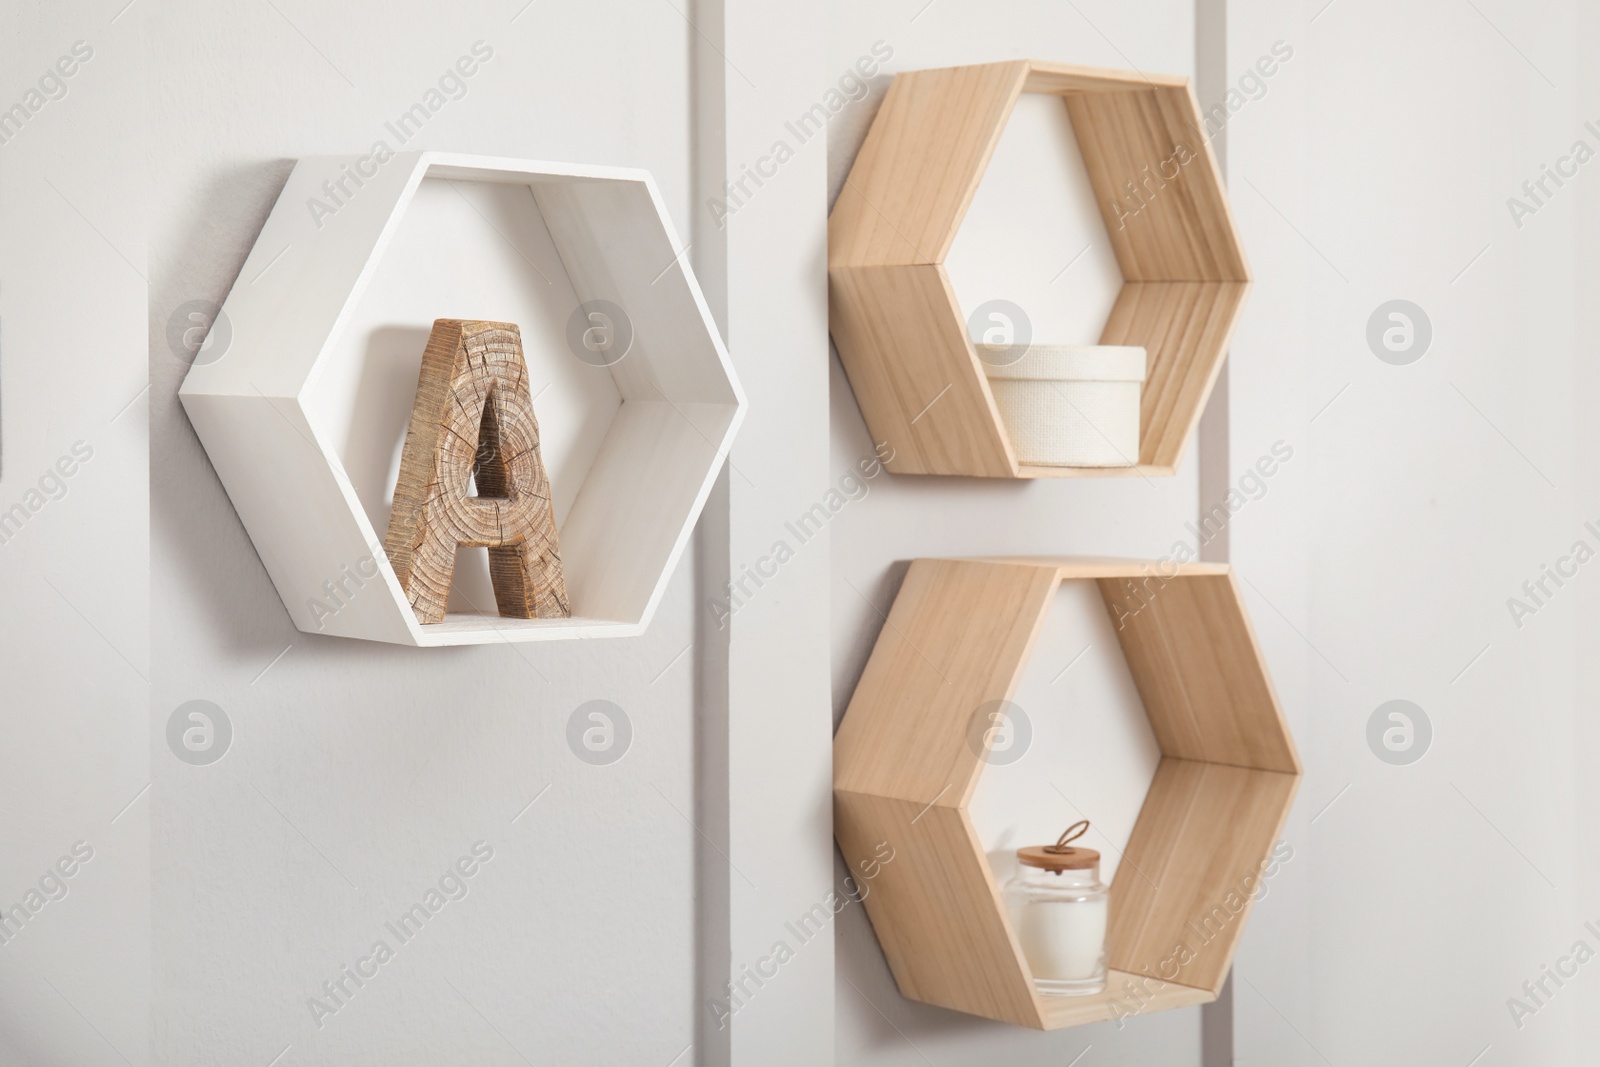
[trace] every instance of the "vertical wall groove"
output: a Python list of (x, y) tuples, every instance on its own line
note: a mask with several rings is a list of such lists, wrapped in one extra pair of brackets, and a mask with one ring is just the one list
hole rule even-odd
[[(1228, 494), (1231, 477), (1229, 398), (1230, 364), (1224, 362), (1198, 430), (1199, 487), (1197, 500), (1202, 515)], [(1228, 84), (1227, 61), (1227, 0), (1195, 0), (1195, 49), (1196, 91), (1203, 113), (1224, 96)], [(1206, 1067), (1231, 1067), (1234, 1061), (1234, 1024), (1233, 977), (1231, 973), (1217, 1000), (1202, 1008), (1202, 1064)], [(1214, 538), (1199, 545), (1200, 558), (1213, 562), (1227, 562), (1230, 557), (1230, 530), (1226, 522)], [(1229, 175), (1226, 124), (1216, 131), (1211, 142), (1225, 183)]]
[[(730, 548), (729, 471), (725, 466), (705, 504), (695, 535), (694, 567), (695, 717), (694, 816), (698, 829), (695, 860), (695, 946), (694, 1063), (702, 1067), (727, 1067), (731, 1062), (731, 1029), (720, 1022), (709, 1006), (720, 1000), (731, 975), (729, 837), (729, 629), (719, 626), (708, 608), (728, 585)], [(690, 9), (691, 147), (691, 216), (689, 257), (724, 340), (728, 335), (727, 248), (724, 235), (701, 205), (720, 188), (726, 169), (726, 67), (712, 41), (723, 39), (723, 0), (697, 0)]]

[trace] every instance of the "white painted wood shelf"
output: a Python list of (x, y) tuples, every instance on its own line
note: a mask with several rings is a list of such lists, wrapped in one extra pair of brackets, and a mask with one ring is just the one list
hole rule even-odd
[[(304, 158), (297, 163), (217, 317), (229, 327), (198, 355), (178, 395), (290, 616), (301, 631), (421, 646), (632, 636), (646, 628), (725, 458), (746, 405), (729, 358), (652, 177), (640, 170), (414, 151), (379, 162), (363, 156)], [(517, 322), (521, 329), (563, 554), (572, 618), (521, 621), (496, 615), (484, 565), (463, 553), (445, 621), (419, 624), (381, 547), (426, 335), (434, 319), (452, 317)], [(621, 358), (582, 358), (571, 340), (594, 300), (620, 308), (632, 330), (632, 343)]]

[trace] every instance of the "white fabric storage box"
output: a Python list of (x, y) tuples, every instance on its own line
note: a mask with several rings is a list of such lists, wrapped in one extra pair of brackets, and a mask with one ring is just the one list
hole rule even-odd
[(1044, 466), (1097, 467), (1136, 466), (1140, 450), (1140, 403), (1147, 362), (1146, 349), (1132, 346), (1031, 345), (1021, 358), (1015, 358), (1012, 346), (977, 345), (999, 413), (1020, 463)]

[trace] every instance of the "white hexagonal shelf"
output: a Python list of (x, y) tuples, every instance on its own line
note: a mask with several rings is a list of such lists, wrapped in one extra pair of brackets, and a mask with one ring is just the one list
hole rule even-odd
[[(418, 646), (636, 635), (647, 625), (726, 455), (745, 406), (731, 364), (650, 174), (637, 170), (418, 152), (392, 155), (304, 158), (296, 165), (179, 392), (182, 403), (289, 613), (300, 630)], [(514, 321), (521, 329), (565, 567), (572, 618), (525, 620), (497, 616), (481, 550), (460, 552), (450, 611), (442, 624), (419, 624), (381, 547), (423, 351), (436, 317)], [(631, 348), (616, 362), (578, 358), (567, 336), (591, 300), (621, 307), (634, 330)]]

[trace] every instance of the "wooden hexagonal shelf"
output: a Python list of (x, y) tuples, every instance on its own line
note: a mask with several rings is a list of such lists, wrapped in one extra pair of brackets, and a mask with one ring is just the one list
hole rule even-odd
[[(1194, 96), (1184, 78), (1027, 61), (906, 72), (896, 75), (829, 219), (830, 314), (832, 334), (870, 431), (896, 448), (889, 469), (897, 473), (1019, 478), (1173, 474), (1212, 389), (1249, 286), (1248, 270)], [(1053, 467), (1021, 464), (1006, 432), (943, 264), (1017, 99), (1023, 91), (1063, 96), (1124, 281), (1099, 343), (1144, 346), (1149, 360), (1141, 407), (1141, 440), (1137, 466), (1114, 468)]]
[[(880, 867), (864, 903), (901, 992), (910, 999), (1039, 1029), (1054, 1029), (1212, 1001), (1221, 989), (1248, 914), (1250, 890), (1237, 899), (1246, 878), (1259, 877), (1287, 816), (1301, 774), (1298, 758), (1232, 574), (1225, 565), (1076, 559), (920, 560), (911, 566), (836, 736), (834, 792), (837, 840), (852, 869), (888, 841), (896, 858)], [(1039, 996), (967, 808), (984, 765), (971, 726), (985, 704), (1012, 696), (1061, 581), (1094, 580), (1102, 596), (1163, 756), (1112, 884), (1107, 950), (1111, 976), (1104, 994), (1072, 997)]]

